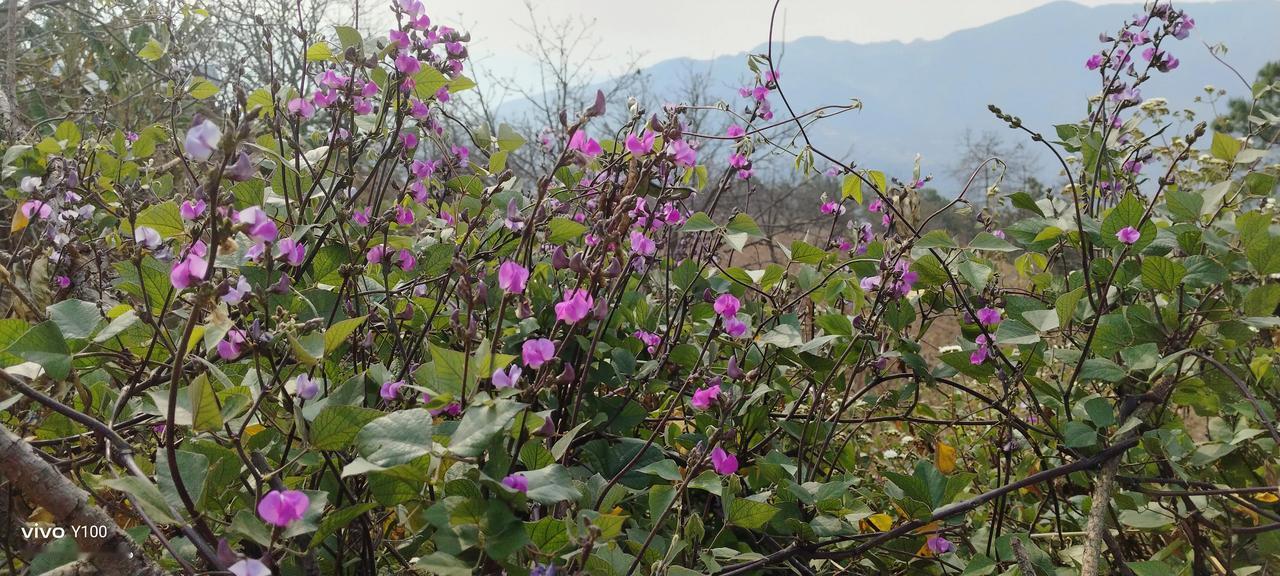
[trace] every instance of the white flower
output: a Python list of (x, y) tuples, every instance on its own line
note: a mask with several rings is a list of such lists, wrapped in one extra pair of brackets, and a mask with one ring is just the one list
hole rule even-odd
[(36, 192), (42, 184), (42, 178), (34, 176), (26, 176), (21, 179), (19, 188), (24, 193), (30, 194)]
[(152, 228), (145, 226), (138, 226), (134, 231), (134, 238), (137, 243), (145, 248), (153, 250), (159, 247), (162, 240), (160, 234)]
[(206, 161), (218, 147), (222, 134), (218, 126), (211, 121), (206, 119), (188, 130), (185, 137), (185, 147), (189, 156), (196, 161)]
[(265, 564), (256, 559), (246, 558), (230, 566), (227, 570), (236, 576), (271, 576), (271, 571)]

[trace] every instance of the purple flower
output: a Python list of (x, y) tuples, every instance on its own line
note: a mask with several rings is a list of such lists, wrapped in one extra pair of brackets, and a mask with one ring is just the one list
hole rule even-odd
[(67, 288), (71, 286), (72, 282), (70, 278), (64, 275), (59, 275), (55, 277), (55, 283), (59, 288), (63, 289)]
[(683, 140), (674, 140), (668, 144), (667, 151), (672, 157), (674, 161), (678, 166), (687, 167), (692, 167), (696, 162), (697, 158), (697, 154), (696, 150)]
[(733, 338), (740, 338), (746, 335), (749, 329), (749, 325), (741, 319), (741, 316), (733, 316), (725, 319), (725, 330), (728, 335)]
[(954, 551), (955, 547), (953, 543), (942, 537), (937, 535), (932, 535), (927, 539), (926, 544), (927, 547), (933, 554), (938, 555), (945, 554)]
[(496, 389), (502, 389), (514, 387), (517, 383), (523, 371), (518, 366), (512, 365), (505, 373), (501, 368), (494, 371), (491, 377), (491, 381)]
[(719, 383), (707, 387), (697, 389), (693, 394), (690, 404), (695, 408), (699, 410), (708, 410), (719, 399), (721, 392)]
[(738, 470), (739, 466), (736, 456), (728, 453), (718, 446), (711, 451), (710, 456), (714, 468), (717, 473), (721, 475), (728, 475), (733, 474)]
[(820, 210), (822, 214), (832, 215), (831, 214), (839, 215), (844, 213), (846, 209), (840, 202), (829, 201), (822, 204)]
[(1117, 232), (1115, 236), (1122, 243), (1126, 245), (1133, 245), (1138, 241), (1141, 235), (1138, 229), (1131, 226), (1126, 226)]
[(555, 357), (555, 345), (551, 340), (544, 338), (526, 340), (522, 345), (522, 359), (524, 364), (530, 368), (537, 369), (550, 360)]
[(407, 249), (402, 249), (392, 256), (392, 261), (397, 264), (402, 270), (407, 272), (413, 269), (416, 265), (416, 257)]
[(554, 308), (557, 320), (570, 324), (577, 323), (587, 316), (594, 304), (594, 299), (586, 289), (574, 289), (566, 293), (562, 302), (556, 304)]
[(230, 305), (234, 305), (239, 303), (243, 300), (244, 296), (251, 292), (252, 288), (244, 276), (240, 276), (236, 285), (229, 287), (226, 293), (222, 295), (222, 301)]
[(298, 397), (309, 400), (315, 397), (319, 391), (318, 383), (305, 373), (301, 373), (297, 378), (295, 382), (295, 392)]
[(38, 218), (46, 219), (50, 217), (52, 213), (52, 207), (45, 202), (38, 200), (31, 200), (24, 203), (21, 207), (22, 214), (29, 219)]
[(994, 326), (1000, 323), (1002, 318), (1002, 312), (998, 309), (990, 307), (985, 307), (978, 310), (976, 314), (978, 321), (985, 326)]
[(652, 354), (656, 353), (657, 347), (663, 341), (660, 335), (643, 330), (636, 330), (633, 335), (644, 343), (648, 352)]
[(219, 145), (222, 135), (218, 126), (208, 119), (204, 119), (190, 128), (185, 135), (184, 144), (187, 153), (193, 160), (201, 162), (208, 160)]
[(730, 293), (726, 293), (718, 296), (713, 305), (714, 311), (726, 319), (736, 316), (740, 308), (741, 304), (737, 297)]
[(400, 205), (395, 208), (395, 219), (398, 225), (403, 226), (410, 226), (414, 221), (414, 214), (412, 210), (406, 206)]
[(746, 134), (745, 130), (741, 127), (735, 124), (729, 126), (726, 132), (726, 135), (731, 138), (740, 138)]
[(1103, 64), (1104, 58), (1102, 54), (1092, 54), (1086, 62), (1086, 66), (1088, 70), (1096, 70)]
[(405, 382), (401, 380), (389, 381), (382, 384), (379, 393), (381, 398), (388, 401), (394, 400), (398, 397), (400, 390), (405, 384)]
[(503, 485), (512, 490), (524, 493), (527, 493), (528, 489), (528, 479), (523, 475), (518, 473), (509, 475), (502, 480)]
[(387, 253), (387, 246), (380, 244), (369, 249), (366, 255), (366, 259), (369, 264), (380, 264), (385, 261)]
[(237, 561), (226, 569), (235, 576), (272, 576), (272, 572), (264, 563), (259, 560), (251, 558), (247, 558)]
[(979, 365), (984, 363), (990, 354), (990, 341), (986, 335), (979, 335), (975, 340), (978, 347), (970, 354), (970, 361), (972, 365)]
[(637, 156), (642, 156), (652, 153), (656, 135), (654, 132), (646, 130), (641, 138), (631, 133), (626, 139), (625, 144), (628, 151)]
[(654, 241), (639, 231), (631, 231), (630, 238), (631, 249), (633, 253), (642, 256), (652, 256), (656, 251), (656, 245)]
[(529, 275), (529, 271), (515, 261), (507, 261), (500, 265), (498, 272), (498, 283), (500, 288), (505, 291), (511, 293), (523, 293), (526, 288)]
[(274, 221), (260, 207), (252, 206), (239, 212), (238, 217), (240, 224), (245, 225), (247, 234), (257, 242), (270, 242), (275, 240), (278, 234), (278, 230)]
[(202, 215), (206, 208), (206, 204), (204, 200), (197, 200), (193, 202), (189, 200), (182, 203), (180, 209), (180, 216), (185, 220), (194, 220)]
[(303, 492), (295, 490), (287, 490), (283, 491), (273, 490), (264, 495), (258, 504), (257, 511), (260, 517), (269, 524), (280, 527), (284, 527), (294, 521), (302, 519), (310, 505), (309, 497)]
[(568, 144), (568, 149), (577, 151), (589, 158), (593, 158), (602, 152), (602, 148), (598, 141), (588, 138), (583, 130), (579, 130), (574, 132)]
[(420, 71), (421, 67), (419, 60), (408, 54), (402, 53), (397, 56), (394, 62), (396, 70), (402, 74), (409, 76), (413, 75)]
[(174, 264), (171, 269), (170, 276), (171, 283), (175, 289), (182, 290), (202, 280), (208, 268), (207, 262), (193, 251)]
[(371, 213), (371, 208), (365, 208), (353, 211), (351, 218), (354, 222), (362, 226), (368, 226), (370, 221)]
[(304, 262), (306, 251), (306, 246), (290, 238), (284, 238), (277, 244), (276, 255), (281, 258), (290, 266), (300, 266)]
[(242, 353), (241, 345), (245, 342), (245, 334), (241, 329), (232, 328), (226, 334), (223, 339), (218, 342), (216, 347), (218, 355), (224, 360), (231, 361), (239, 357)]
[(730, 357), (726, 365), (725, 375), (734, 379), (739, 379), (744, 378), (745, 374), (740, 367), (736, 356), (730, 356)]

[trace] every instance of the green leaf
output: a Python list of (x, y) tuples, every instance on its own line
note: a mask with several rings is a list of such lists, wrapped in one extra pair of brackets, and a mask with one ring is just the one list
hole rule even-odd
[(1179, 573), (1173, 567), (1161, 561), (1141, 561), (1139, 562), (1125, 562), (1126, 566), (1133, 571), (1136, 576), (1168, 576)]
[(975, 236), (970, 242), (969, 248), (975, 250), (979, 250), (1001, 252), (1009, 252), (1018, 250), (1018, 248), (1007, 241), (984, 231)]
[(377, 507), (377, 503), (367, 502), (346, 507), (341, 510), (324, 515), (315, 534), (311, 538), (308, 548), (314, 548), (340, 529), (369, 511)]
[(550, 517), (546, 517), (534, 522), (524, 522), (525, 533), (533, 545), (543, 554), (552, 555), (566, 546), (569, 542), (569, 536), (564, 520)]
[(440, 576), (471, 576), (473, 568), (472, 564), (461, 560), (451, 555), (437, 551), (418, 559), (417, 565), (432, 574)]
[(847, 199), (852, 198), (860, 205), (863, 203), (862, 182), (858, 176), (853, 174), (847, 174), (842, 181), (842, 199)]
[(555, 217), (548, 224), (547, 242), (558, 245), (562, 245), (582, 237), (586, 230), (585, 226), (571, 219), (563, 217)]
[(187, 91), (189, 95), (198, 100), (203, 100), (211, 97), (215, 95), (219, 92), (219, 87), (208, 79), (196, 76), (188, 83)]
[(797, 262), (815, 265), (821, 263), (828, 255), (828, 253), (802, 240), (796, 240), (790, 245), (791, 255), (791, 260)]
[[(210, 467), (209, 459), (205, 455), (187, 451), (175, 450), (178, 472), (187, 491), (193, 502), (200, 503), (206, 487), (206, 481)], [(156, 470), (157, 481), (160, 492), (171, 507), (176, 510), (182, 508), (183, 504), (168, 465), (167, 456), (165, 450), (159, 450), (157, 455)]]
[(766, 503), (744, 498), (736, 498), (731, 503), (728, 512), (728, 523), (751, 530), (757, 530), (769, 521), (779, 510), (778, 508)]
[(1064, 445), (1067, 447), (1076, 448), (1093, 446), (1097, 441), (1097, 435), (1095, 430), (1088, 425), (1078, 421), (1073, 421), (1067, 423), (1063, 429)]
[(134, 503), (142, 508), (153, 521), (163, 524), (174, 524), (178, 521), (173, 517), (168, 504), (164, 497), (156, 486), (146, 479), (135, 476), (124, 476), (118, 478), (104, 479), (100, 483), (105, 486), (126, 493)]
[(638, 472), (657, 476), (662, 479), (674, 482), (679, 481), (682, 477), (675, 462), (669, 459), (665, 459), (660, 461), (652, 463), (642, 468), (638, 469)]
[(336, 26), (335, 31), (341, 46), (344, 50), (348, 48), (356, 48), (358, 52), (363, 47), (363, 38), (359, 31), (354, 28), (346, 26)]
[(367, 319), (367, 315), (348, 319), (335, 323), (326, 330), (324, 334), (324, 351), (326, 354), (335, 350)]
[(430, 453), (433, 428), (432, 417), (427, 410), (420, 408), (396, 411), (371, 421), (362, 428), (356, 437), (356, 444), (362, 457), (373, 464), (383, 467), (391, 467), (407, 463)]
[[(148, 207), (138, 214), (134, 226), (144, 226), (156, 230), (162, 238), (166, 239), (181, 234), (185, 231), (185, 226), (180, 214), (178, 205), (174, 201), (170, 200)], [(133, 229), (126, 220), (121, 228), (132, 237)]]
[(222, 416), (212, 384), (206, 374), (202, 373), (194, 379), (188, 389), (190, 411), (192, 415), (192, 427), (198, 431), (215, 431), (221, 429), (223, 424)]
[(683, 232), (702, 232), (716, 230), (718, 227), (713, 220), (706, 214), (702, 212), (697, 212), (688, 218), (680, 231)]
[(102, 315), (96, 304), (75, 299), (69, 299), (57, 303), (48, 307), (49, 318), (56, 324), (65, 338), (72, 339), (87, 339), (93, 336), (97, 327), (102, 321)]
[(1153, 241), (1157, 232), (1154, 224), (1149, 220), (1139, 228), (1145, 209), (1144, 204), (1130, 192), (1124, 199), (1108, 212), (1102, 223), (1100, 234), (1102, 243), (1110, 247), (1116, 247), (1122, 245), (1116, 235), (1122, 229), (1126, 227), (1138, 228), (1140, 232), (1140, 239), (1130, 248), (1130, 252), (1137, 252)]
[(306, 49), (306, 58), (307, 62), (325, 61), (333, 59), (333, 54), (329, 46), (326, 42), (317, 42)]
[(1141, 277), (1144, 285), (1152, 289), (1163, 292), (1170, 292), (1174, 291), (1186, 275), (1187, 269), (1180, 263), (1162, 256), (1148, 256), (1143, 259), (1141, 269)]
[(383, 413), (375, 409), (345, 405), (332, 405), (324, 408), (316, 417), (310, 428), (309, 435), (312, 447), (318, 450), (340, 450), (349, 447), (364, 425), (380, 417)]
[(166, 49), (160, 42), (153, 37), (149, 39), (141, 50), (137, 54), (139, 58), (148, 61), (154, 61), (164, 56)]
[(568, 500), (575, 500), (581, 496), (581, 492), (575, 486), (567, 470), (559, 464), (553, 464), (537, 470), (522, 472), (529, 482), (529, 488), (526, 495), (530, 500), (543, 504), (554, 504)]
[(1214, 157), (1231, 163), (1236, 157), (1242, 146), (1241, 142), (1237, 139), (1229, 135), (1216, 132), (1213, 135), (1210, 151)]
[(497, 399), (495, 403), (469, 407), (450, 439), (449, 451), (462, 457), (473, 457), (482, 454), (492, 438), (504, 432), (514, 417), (527, 405), (507, 399)]
[(57, 324), (50, 319), (31, 328), (8, 347), (6, 352), (27, 361), (40, 365), (48, 376), (57, 380), (65, 379), (69, 375), (71, 368), (71, 357), (70, 350)]

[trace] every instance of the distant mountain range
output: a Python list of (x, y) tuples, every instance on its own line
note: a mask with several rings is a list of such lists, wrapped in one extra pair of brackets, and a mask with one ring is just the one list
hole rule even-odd
[[(830, 152), (843, 153), (850, 150), (860, 165), (903, 177), (909, 176), (916, 153), (922, 154), (924, 171), (935, 175), (944, 194), (953, 195), (959, 183), (948, 175), (961, 156), (960, 141), (966, 129), (975, 131), (996, 130), (1009, 139), (1016, 137), (987, 110), (988, 103), (1021, 117), (1027, 126), (1052, 135), (1052, 125), (1082, 118), (1087, 97), (1097, 92), (1097, 74), (1086, 71), (1084, 61), (1101, 47), (1099, 32), (1114, 31), (1124, 19), (1142, 10), (1141, 4), (1107, 5), (1093, 8), (1061, 0), (992, 23), (929, 41), (858, 43), (809, 36), (775, 46), (775, 56), (781, 50), (782, 85), (796, 111), (857, 98), (864, 109), (820, 122), (810, 135)], [(1193, 107), (1207, 120), (1213, 115), (1208, 105), (1193, 102), (1207, 84), (1227, 89), (1230, 95), (1244, 95), (1245, 89), (1231, 71), (1213, 59), (1205, 45), (1226, 44), (1230, 50), (1224, 58), (1252, 83), (1256, 71), (1268, 60), (1280, 59), (1280, 0), (1235, 0), (1218, 2), (1180, 4), (1197, 22), (1191, 37), (1171, 46), (1182, 65), (1170, 74), (1158, 74), (1143, 87), (1144, 97), (1167, 97), (1171, 110)], [(692, 71), (709, 74), (713, 96), (737, 106), (743, 103), (736, 90), (747, 77), (745, 53), (706, 60), (672, 59), (641, 70), (654, 94), (672, 93)], [(1041, 178), (1054, 182), (1057, 171), (1047, 156), (1039, 161)]]

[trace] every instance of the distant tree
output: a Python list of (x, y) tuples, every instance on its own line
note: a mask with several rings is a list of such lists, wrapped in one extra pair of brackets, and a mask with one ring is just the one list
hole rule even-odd
[[(1259, 71), (1253, 87), (1253, 99), (1234, 98), (1229, 101), (1227, 112), (1215, 120), (1214, 126), (1217, 131), (1246, 135), (1251, 133), (1256, 122), (1250, 122), (1249, 117), (1261, 117), (1263, 113), (1280, 115), (1280, 67), (1280, 61), (1272, 61), (1265, 64)], [(1266, 142), (1273, 142), (1280, 138), (1280, 127), (1273, 123), (1254, 134)]]

